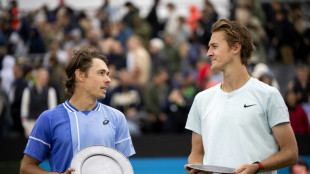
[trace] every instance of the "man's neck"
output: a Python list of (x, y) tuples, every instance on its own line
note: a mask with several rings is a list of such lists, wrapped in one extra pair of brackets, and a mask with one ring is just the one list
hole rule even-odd
[(75, 94), (74, 93), (69, 101), (70, 104), (80, 111), (89, 111), (93, 109), (96, 105), (97, 104), (97, 100), (91, 98), (86, 96), (83, 97), (82, 95)]
[(241, 66), (243, 67), (239, 67), (231, 71), (225, 71), (223, 74), (223, 81), (221, 85), (221, 89), (226, 92), (231, 92), (236, 90), (240, 88), (246, 84), (250, 78), (250, 76), (247, 71), (245, 67), (246, 66)]

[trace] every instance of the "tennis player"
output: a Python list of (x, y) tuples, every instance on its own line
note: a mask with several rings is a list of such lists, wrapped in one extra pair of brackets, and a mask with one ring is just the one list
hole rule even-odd
[[(263, 172), (276, 174), (278, 169), (295, 164), (298, 158), (298, 150), (296, 140), (290, 124), (288, 110), (281, 95), (278, 90), (250, 76), (246, 68), (247, 63), (254, 49), (253, 41), (248, 30), (237, 22), (224, 19), (219, 19), (212, 27), (212, 34), (209, 44), (209, 48), (207, 55), (211, 60), (211, 70), (218, 70), (223, 72), (223, 82), (196, 95), (187, 119), (186, 128), (192, 131), (192, 147), (191, 152), (188, 158), (188, 163), (197, 164), (212, 165), (233, 168), (235, 173), (254, 174), (254, 173)], [(191, 174), (203, 172), (192, 169), (185, 165), (185, 169)]]
[[(73, 157), (77, 152), (86, 147), (94, 145), (105, 145), (116, 149), (128, 157), (136, 153), (135, 152), (124, 115), (119, 111), (110, 107), (97, 102), (97, 99), (105, 97), (108, 86), (111, 82), (109, 75), (109, 70), (107, 66), (107, 59), (103, 54), (87, 47), (83, 47), (81, 50), (74, 51), (74, 55), (66, 67), (66, 73), (68, 77), (66, 84), (66, 90), (71, 95), (70, 99), (54, 108), (46, 111), (42, 113), (35, 124), (24, 152), (24, 157), (21, 166), (20, 173), (23, 174), (64, 173), (69, 174), (76, 169), (70, 168), (70, 164)], [(48, 157), (52, 172), (48, 172), (37, 166)]]

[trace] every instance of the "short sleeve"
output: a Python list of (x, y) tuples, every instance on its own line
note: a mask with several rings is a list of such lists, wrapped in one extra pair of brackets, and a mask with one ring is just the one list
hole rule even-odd
[(131, 156), (135, 154), (135, 152), (132, 141), (129, 131), (126, 119), (124, 115), (121, 112), (117, 111), (116, 113), (118, 118), (118, 122), (119, 122), (115, 139), (115, 148), (119, 151), (121, 152), (127, 157)]
[(271, 93), (267, 108), (268, 121), (269, 125), (271, 128), (277, 125), (278, 124), (286, 122), (290, 122), (289, 117), (289, 115), (287, 107), (283, 99), (283, 98), (277, 89), (273, 88), (273, 89), (271, 92)]
[(195, 98), (190, 110), (190, 113), (189, 111), (188, 117), (185, 128), (192, 131), (197, 133), (201, 135), (201, 120), (198, 104), (198, 94)]
[(28, 142), (24, 151), (24, 153), (31, 156), (39, 161), (43, 161), (47, 156), (48, 155), (51, 148), (50, 128), (50, 122), (47, 116), (47, 112), (45, 112), (41, 114), (37, 120), (29, 137)]

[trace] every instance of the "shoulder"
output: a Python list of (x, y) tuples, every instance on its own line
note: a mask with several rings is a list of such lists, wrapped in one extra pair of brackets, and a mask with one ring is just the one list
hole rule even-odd
[(114, 108), (104, 104), (100, 103), (101, 106), (100, 106), (104, 112), (110, 113), (108, 115), (110, 114), (115, 117), (124, 117), (124, 114), (120, 111)]
[(100, 102), (101, 107), (100, 111), (102, 111), (107, 118), (111, 121), (112, 121), (117, 125), (121, 125), (125, 123), (127, 123), (125, 115), (120, 111), (116, 109), (101, 103)]
[(260, 94), (261, 94), (265, 96), (269, 96), (276, 95), (280, 94), (280, 93), (278, 89), (267, 84), (258, 80), (259, 79), (251, 78), (251, 81), (249, 85), (252, 90), (254, 90)]
[(64, 104), (59, 104), (59, 105), (53, 108), (46, 110), (43, 112), (41, 114), (39, 118), (47, 119), (51, 120), (53, 117), (57, 116), (57, 117), (62, 115), (58, 113), (62, 112), (66, 112), (66, 110), (64, 106), (62, 105)]
[(201, 100), (202, 98), (206, 98), (206, 97), (208, 98), (214, 96), (215, 96), (215, 95), (219, 90), (220, 92), (220, 87), (221, 83), (218, 84), (212, 87), (202, 91), (197, 94), (195, 98), (197, 99), (195, 100)]
[(145, 60), (150, 58), (149, 54), (146, 49), (142, 48), (136, 50), (136, 54), (137, 56), (141, 56), (141, 58), (143, 58)]
[(51, 92), (51, 91), (54, 92), (55, 90), (55, 88), (51, 86), (49, 88), (48, 86), (48, 91)]

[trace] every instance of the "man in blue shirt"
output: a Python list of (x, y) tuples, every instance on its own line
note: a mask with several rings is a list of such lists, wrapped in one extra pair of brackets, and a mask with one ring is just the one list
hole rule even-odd
[(124, 115), (119, 111), (115, 109), (97, 102), (97, 99), (105, 97), (108, 86), (111, 82), (107, 65), (107, 58), (100, 53), (90, 48), (85, 47), (77, 51), (74, 51), (74, 55), (67, 66), (66, 71), (68, 78), (66, 82), (66, 90), (71, 95), (70, 99), (54, 108), (43, 112), (38, 119), (33, 129), (24, 152), (25, 153), (21, 167), (21, 174), (33, 174), (47, 172), (38, 166), (44, 159), (48, 158), (51, 168), (52, 173), (62, 173), (69, 174), (76, 169), (70, 168), (71, 160), (76, 153), (87, 146), (98, 145), (105, 145), (116, 149), (128, 157), (136, 153), (135, 152)]

